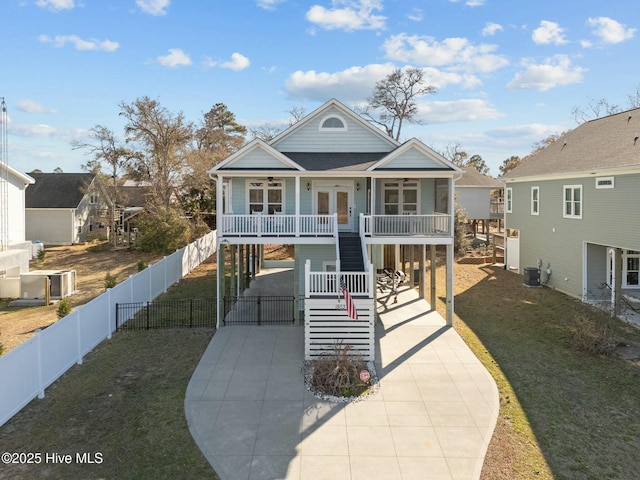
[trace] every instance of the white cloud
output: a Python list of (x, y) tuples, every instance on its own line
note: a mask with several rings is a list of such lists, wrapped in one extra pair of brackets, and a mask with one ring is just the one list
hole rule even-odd
[(189, 56), (180, 49), (169, 49), (169, 54), (164, 56), (160, 56), (156, 59), (158, 63), (164, 66), (172, 67), (185, 66), (191, 65), (191, 60)]
[(250, 65), (250, 60), (242, 54), (236, 52), (231, 55), (231, 61), (221, 63), (220, 66), (223, 68), (232, 69), (230, 70), (238, 71), (242, 70), (246, 68)]
[(74, 0), (38, 0), (35, 2), (38, 7), (50, 10), (57, 12), (64, 10), (72, 10), (75, 6)]
[(169, 7), (171, 0), (136, 0), (136, 5), (145, 13), (155, 16), (162, 16), (167, 14), (166, 9)]
[(376, 83), (394, 70), (394, 64), (372, 64), (364, 67), (355, 66), (339, 72), (333, 73), (310, 71), (297, 71), (290, 75), (285, 84), (286, 91), (292, 98), (313, 100), (323, 102), (332, 97), (338, 98), (346, 102), (355, 102), (364, 100), (369, 96)]
[(453, 101), (441, 101), (417, 102), (419, 112), (417, 118), (429, 124), (434, 124), (493, 119), (501, 118), (505, 115), (492, 106), (485, 99), (462, 99)]
[(423, 10), (419, 8), (414, 8), (407, 14), (407, 18), (412, 21), (419, 22), (423, 20), (424, 16)]
[(316, 4), (307, 11), (306, 17), (308, 21), (326, 30), (340, 29), (345, 31), (362, 30), (368, 29), (372, 30), (384, 28), (386, 17), (374, 14), (374, 11), (382, 11), (382, 0), (332, 0), (332, 5), (330, 9)]
[[(363, 102), (370, 95), (376, 83), (381, 80), (397, 68), (393, 63), (384, 64), (370, 64), (363, 67), (355, 66), (335, 73), (310, 71), (297, 71), (290, 75), (285, 84), (286, 91), (292, 97), (298, 99), (306, 99), (324, 102), (329, 98), (335, 97), (347, 102)], [(422, 69), (425, 74), (425, 83), (439, 89), (451, 85), (459, 85), (464, 88), (474, 87), (480, 84), (479, 79), (472, 75), (441, 71), (435, 68), (427, 67)]]
[(516, 125), (496, 128), (485, 132), (489, 137), (504, 139), (512, 139), (510, 138), (521, 140), (525, 139), (531, 142), (535, 142), (554, 134), (564, 130), (561, 126), (555, 125), (536, 124)]
[[(485, 4), (485, 0), (466, 0), (464, 5), (471, 7), (483, 6)], [(461, 0), (448, 0), (452, 3), (457, 3)]]
[(285, 2), (287, 0), (257, 0), (257, 6), (265, 10), (275, 10), (276, 6), (281, 3)]
[(539, 27), (534, 30), (531, 37), (536, 44), (552, 44), (559, 45), (567, 43), (567, 41), (564, 37), (564, 30), (557, 23), (545, 20), (542, 20)]
[(39, 35), (39, 41), (43, 43), (50, 43), (59, 48), (64, 46), (68, 43), (72, 44), (76, 50), (84, 51), (87, 50), (106, 51), (111, 52), (117, 50), (119, 47), (119, 43), (108, 40), (99, 41), (95, 39), (85, 40), (75, 35), (59, 35), (52, 38), (46, 35)]
[(593, 43), (591, 41), (587, 40), (582, 40), (581, 39), (580, 44), (583, 48), (589, 48), (593, 47)]
[(554, 57), (546, 59), (545, 63), (541, 64), (537, 64), (533, 63), (529, 60), (523, 60), (522, 64), (525, 68), (524, 72), (517, 73), (513, 80), (512, 79), (506, 86), (511, 89), (535, 89), (539, 91), (545, 91), (560, 86), (565, 86), (570, 84), (581, 83), (583, 79), (583, 74), (587, 69), (572, 66), (571, 61), (567, 55), (555, 55)]
[(440, 42), (431, 37), (423, 36), (409, 36), (405, 33), (389, 37), (385, 42), (383, 48), (387, 57), (392, 60), (430, 66), (448, 66), (466, 71), (491, 72), (508, 65), (508, 61), (505, 57), (492, 53), (497, 49), (496, 45), (485, 44), (473, 45), (467, 38), (447, 38)]
[(55, 110), (45, 108), (42, 104), (39, 103), (32, 100), (26, 99), (21, 99), (16, 103), (16, 108), (21, 111), (28, 113), (55, 113)]
[(498, 31), (504, 31), (503, 26), (497, 23), (491, 22), (487, 22), (484, 27), (482, 31), (482, 35), (485, 36), (491, 36), (495, 35)]
[(626, 28), (626, 26), (608, 17), (599, 17), (597, 18), (589, 18), (587, 24), (593, 28), (593, 33), (605, 43), (609, 43), (613, 44), (622, 42), (631, 39), (637, 30), (633, 28)]
[(34, 125), (14, 125), (11, 129), (12, 133), (18, 136), (27, 137), (51, 137), (56, 135), (60, 133), (55, 127), (49, 125), (43, 124), (38, 124)]

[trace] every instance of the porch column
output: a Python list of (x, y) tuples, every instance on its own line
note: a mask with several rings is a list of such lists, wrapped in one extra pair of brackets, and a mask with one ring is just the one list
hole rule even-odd
[(454, 244), (447, 244), (446, 247), (446, 320), (446, 325), (453, 326), (454, 306), (454, 277), (453, 273), (454, 261)]
[(419, 278), (418, 276), (419, 284), (419, 296), (424, 299), (426, 296), (426, 273), (425, 269), (426, 261), (426, 248), (425, 244), (420, 246), (421, 252), (419, 262)]
[[(294, 248), (294, 276), (293, 283), (294, 293), (293, 291), (294, 299), (294, 325), (300, 325), (300, 283), (300, 270), (299, 249), (299, 245), (295, 243)], [(309, 279), (305, 278), (305, 282)]]
[(230, 248), (230, 296), (231, 298), (235, 297), (236, 293), (236, 259), (237, 245), (231, 245)]
[(409, 264), (409, 277), (410, 287), (413, 288), (415, 284), (415, 279), (414, 258), (414, 250), (415, 246), (414, 245), (410, 245), (408, 246), (409, 250), (408, 258)]
[(238, 247), (238, 251), (237, 260), (238, 261), (237, 272), (238, 296), (242, 296), (244, 291), (244, 268), (243, 263), (244, 247), (241, 243)]
[(217, 284), (216, 287), (217, 291), (216, 314), (216, 329), (220, 329), (222, 322), (222, 317), (223, 313), (222, 302), (224, 302), (224, 281), (225, 277), (224, 273), (225, 263), (225, 254), (226, 246), (223, 244), (219, 244), (217, 249), (216, 268), (216, 280)]
[(436, 308), (436, 258), (437, 260), (436, 251), (436, 246), (432, 244), (429, 246), (430, 250), (430, 304), (432, 309), (435, 310)]

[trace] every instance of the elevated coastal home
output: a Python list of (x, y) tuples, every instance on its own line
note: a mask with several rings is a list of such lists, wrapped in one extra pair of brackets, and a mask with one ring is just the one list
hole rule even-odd
[[(306, 355), (308, 359), (339, 341), (357, 344), (358, 328), (371, 337), (375, 320), (376, 281), (383, 269), (400, 270), (405, 263), (400, 254), (401, 246), (413, 251), (421, 248), (419, 275), (421, 285), (425, 284), (425, 246), (445, 246), (447, 262), (447, 321), (451, 325), (453, 316), (453, 228), (454, 182), (461, 170), (417, 139), (400, 144), (336, 100), (331, 100), (267, 143), (257, 138), (212, 169), (209, 173), (217, 180), (218, 298), (221, 303), (225, 294), (225, 275), (230, 274), (232, 285), (237, 274), (251, 267), (256, 252), (265, 244), (286, 244), (295, 246), (294, 284), (282, 286), (295, 298), (295, 321), (305, 323)], [(352, 316), (340, 289), (341, 284), (349, 293), (357, 310)], [(225, 271), (224, 260), (226, 252), (231, 254), (230, 272)], [(370, 348), (366, 353), (369, 358), (374, 354)], [(223, 318), (219, 304), (219, 323)]]
[(541, 282), (587, 302), (611, 304), (619, 311), (623, 292), (637, 297), (640, 292), (640, 220), (637, 197), (640, 186), (640, 108), (589, 121), (561, 136), (557, 141), (536, 153), (523, 163), (505, 175), (505, 226), (507, 230), (507, 262), (514, 270), (524, 273), (538, 269)]
[(478, 223), (482, 222), (483, 231), (488, 232), (487, 224), (491, 220), (497, 220), (500, 228), (504, 213), (503, 206), (503, 182), (492, 177), (483, 174), (473, 167), (462, 167), (463, 173), (459, 180), (456, 181), (455, 191), (456, 203), (465, 211), (467, 218), (472, 224), (474, 234), (476, 234)]
[(38, 240), (49, 245), (70, 245), (98, 238), (103, 239), (108, 237), (109, 216), (111, 202), (107, 193), (95, 174), (85, 173), (31, 173), (36, 182), (26, 193), (26, 239), (34, 241)]

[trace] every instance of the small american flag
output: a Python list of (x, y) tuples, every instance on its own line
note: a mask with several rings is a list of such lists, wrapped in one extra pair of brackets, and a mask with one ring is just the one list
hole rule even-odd
[(347, 312), (349, 317), (353, 319), (358, 319), (357, 311), (352, 298), (348, 290), (345, 281), (341, 276), (340, 283), (340, 290), (345, 299), (346, 307)]

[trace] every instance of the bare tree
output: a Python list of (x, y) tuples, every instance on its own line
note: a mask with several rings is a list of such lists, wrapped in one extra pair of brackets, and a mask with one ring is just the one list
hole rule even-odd
[(294, 125), (303, 119), (306, 115), (305, 107), (303, 106), (294, 106), (287, 112), (289, 113), (291, 117), (289, 120), (289, 125), (290, 127)]
[(184, 153), (190, 140), (193, 136), (193, 125), (185, 121), (182, 111), (174, 115), (156, 101), (145, 96), (130, 103), (121, 102), (119, 106), (121, 110), (120, 115), (126, 119), (125, 132), (127, 142), (134, 142), (141, 146), (142, 152), (131, 167), (131, 172), (136, 178), (150, 182), (152, 193), (155, 201), (165, 208), (169, 207), (174, 193), (178, 185), (185, 166)]
[(499, 168), (501, 176), (504, 176), (508, 172), (512, 170), (522, 163), (525, 160), (517, 156), (511, 156), (503, 161)]
[(416, 99), (422, 96), (435, 93), (437, 88), (429, 85), (424, 85), (425, 79), (424, 70), (417, 68), (410, 67), (405, 69), (396, 69), (382, 80), (376, 83), (372, 95), (367, 99), (368, 103), (365, 107), (355, 110), (373, 123), (383, 127), (388, 135), (395, 140), (399, 140), (404, 122), (419, 123), (416, 117), (418, 110)]
[(454, 164), (458, 166), (464, 166), (466, 162), (468, 155), (466, 151), (462, 150), (462, 147), (460, 143), (456, 141), (457, 142), (450, 143), (446, 145), (443, 151), (439, 152), (441, 155)]
[[(101, 125), (97, 125), (90, 130), (89, 137), (93, 140), (90, 142), (81, 142), (76, 140), (72, 141), (72, 149), (76, 150), (81, 149), (94, 157), (81, 167), (91, 173), (100, 174), (104, 162), (110, 169), (109, 175), (113, 183), (112, 204), (112, 211), (110, 224), (111, 232), (116, 232), (116, 210), (118, 201), (117, 188), (117, 180), (126, 167), (135, 159), (139, 159), (139, 154), (119, 143), (116, 139), (114, 132), (105, 126)], [(113, 233), (112, 240), (115, 246), (118, 238)]]

